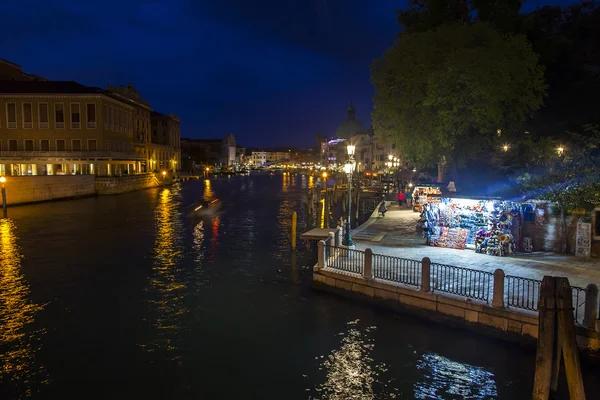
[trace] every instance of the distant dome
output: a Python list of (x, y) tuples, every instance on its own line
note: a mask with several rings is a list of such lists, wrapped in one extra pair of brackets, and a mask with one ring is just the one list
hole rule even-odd
[(362, 123), (355, 118), (355, 110), (353, 106), (352, 102), (350, 102), (350, 106), (348, 110), (348, 116), (347, 120), (342, 121), (338, 127), (336, 133), (336, 137), (339, 139), (347, 139), (356, 134), (365, 132), (364, 131)]

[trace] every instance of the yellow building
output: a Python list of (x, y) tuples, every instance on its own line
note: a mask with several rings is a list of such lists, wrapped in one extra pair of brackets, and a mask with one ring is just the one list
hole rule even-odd
[[(179, 160), (179, 143), (153, 144), (151, 132), (151, 109), (131, 85), (118, 87), (109, 86), (107, 90), (86, 86), (70, 81), (48, 81), (41, 78), (23, 73), (18, 65), (0, 59), (0, 175), (39, 175), (92, 174), (107, 176), (133, 174), (155, 171), (160, 168), (159, 159), (163, 160), (164, 168), (176, 171)], [(179, 134), (179, 119), (176, 119), (177, 138)], [(174, 136), (174, 127), (170, 126), (170, 131)]]
[(180, 167), (181, 161), (180, 138), (180, 118), (172, 114), (164, 115), (157, 112), (151, 112), (152, 135), (151, 140), (150, 158), (157, 161), (157, 169), (163, 169), (175, 171)]

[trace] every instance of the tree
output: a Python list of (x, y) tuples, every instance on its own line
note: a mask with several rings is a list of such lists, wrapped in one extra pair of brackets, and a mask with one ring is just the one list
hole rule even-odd
[(596, 205), (600, 204), (600, 182), (598, 178), (600, 174), (600, 131), (598, 126), (589, 125), (584, 127), (581, 133), (569, 133), (568, 138), (560, 142), (552, 139), (544, 138), (532, 143), (530, 150), (530, 159), (537, 164), (537, 168), (517, 176), (516, 181), (525, 192), (523, 198), (536, 198), (548, 200), (555, 204), (557, 215), (560, 219), (562, 235), (561, 252), (567, 253), (567, 215), (573, 210), (580, 208), (590, 210)]
[(472, 24), (447, 24), (425, 32), (403, 33), (381, 58), (375, 60), (371, 67), (371, 79), (375, 88), (374, 109), (372, 116), (375, 132), (380, 137), (392, 138), (403, 155), (423, 166), (436, 164), (443, 156), (451, 163), (454, 180), (458, 180), (458, 165), (473, 158), (478, 154), (497, 145), (497, 129), (513, 133), (536, 110), (541, 106), (544, 92), (543, 70), (538, 64), (538, 59), (524, 35), (503, 35), (486, 23), (477, 22)]
[(398, 22), (406, 33), (424, 32), (438, 27), (445, 24), (459, 23), (464, 24), (479, 21), (486, 22), (502, 32), (513, 32), (518, 24), (519, 18), (519, 12), (524, 0), (409, 0), (406, 10), (398, 10)]

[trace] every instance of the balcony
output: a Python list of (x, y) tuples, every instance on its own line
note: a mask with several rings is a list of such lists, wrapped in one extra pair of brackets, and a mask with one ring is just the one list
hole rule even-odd
[(7, 160), (27, 160), (68, 159), (75, 159), (79, 160), (84, 159), (131, 160), (145, 160), (145, 155), (131, 152), (101, 151), (0, 151), (0, 159)]

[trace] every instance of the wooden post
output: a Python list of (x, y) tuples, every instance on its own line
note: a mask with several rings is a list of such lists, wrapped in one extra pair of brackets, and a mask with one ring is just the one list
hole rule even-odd
[(571, 399), (586, 400), (580, 362), (579, 351), (576, 340), (575, 323), (573, 314), (572, 295), (572, 291), (569, 282), (567, 278), (556, 278), (556, 296), (558, 323), (562, 338), (562, 350), (569, 393)]
[(585, 291), (585, 309), (584, 314), (583, 325), (590, 329), (595, 330), (596, 328), (596, 323), (598, 312), (598, 287), (594, 284), (588, 284)]
[(297, 215), (296, 211), (293, 211), (291, 215), (291, 244), (292, 250), (296, 250), (296, 237), (297, 219)]
[(425, 292), (429, 292), (431, 290), (430, 283), (430, 271), (431, 263), (429, 258), (428, 257), (424, 257), (421, 262), (422, 268), (421, 285), (420, 290)]
[(550, 389), (552, 370), (553, 354), (555, 350), (555, 297), (556, 291), (554, 278), (550, 276), (544, 276), (540, 287), (538, 307), (539, 313), (539, 320), (537, 350), (536, 355), (536, 365), (534, 383), (533, 400), (548, 400), (550, 393)]
[(372, 265), (373, 253), (371, 249), (367, 248), (365, 251), (364, 265), (363, 274), (363, 278), (367, 279), (371, 279), (373, 278), (372, 273)]
[(494, 272), (493, 293), (492, 306), (498, 308), (504, 308), (504, 292), (505, 274), (502, 269), (496, 269)]

